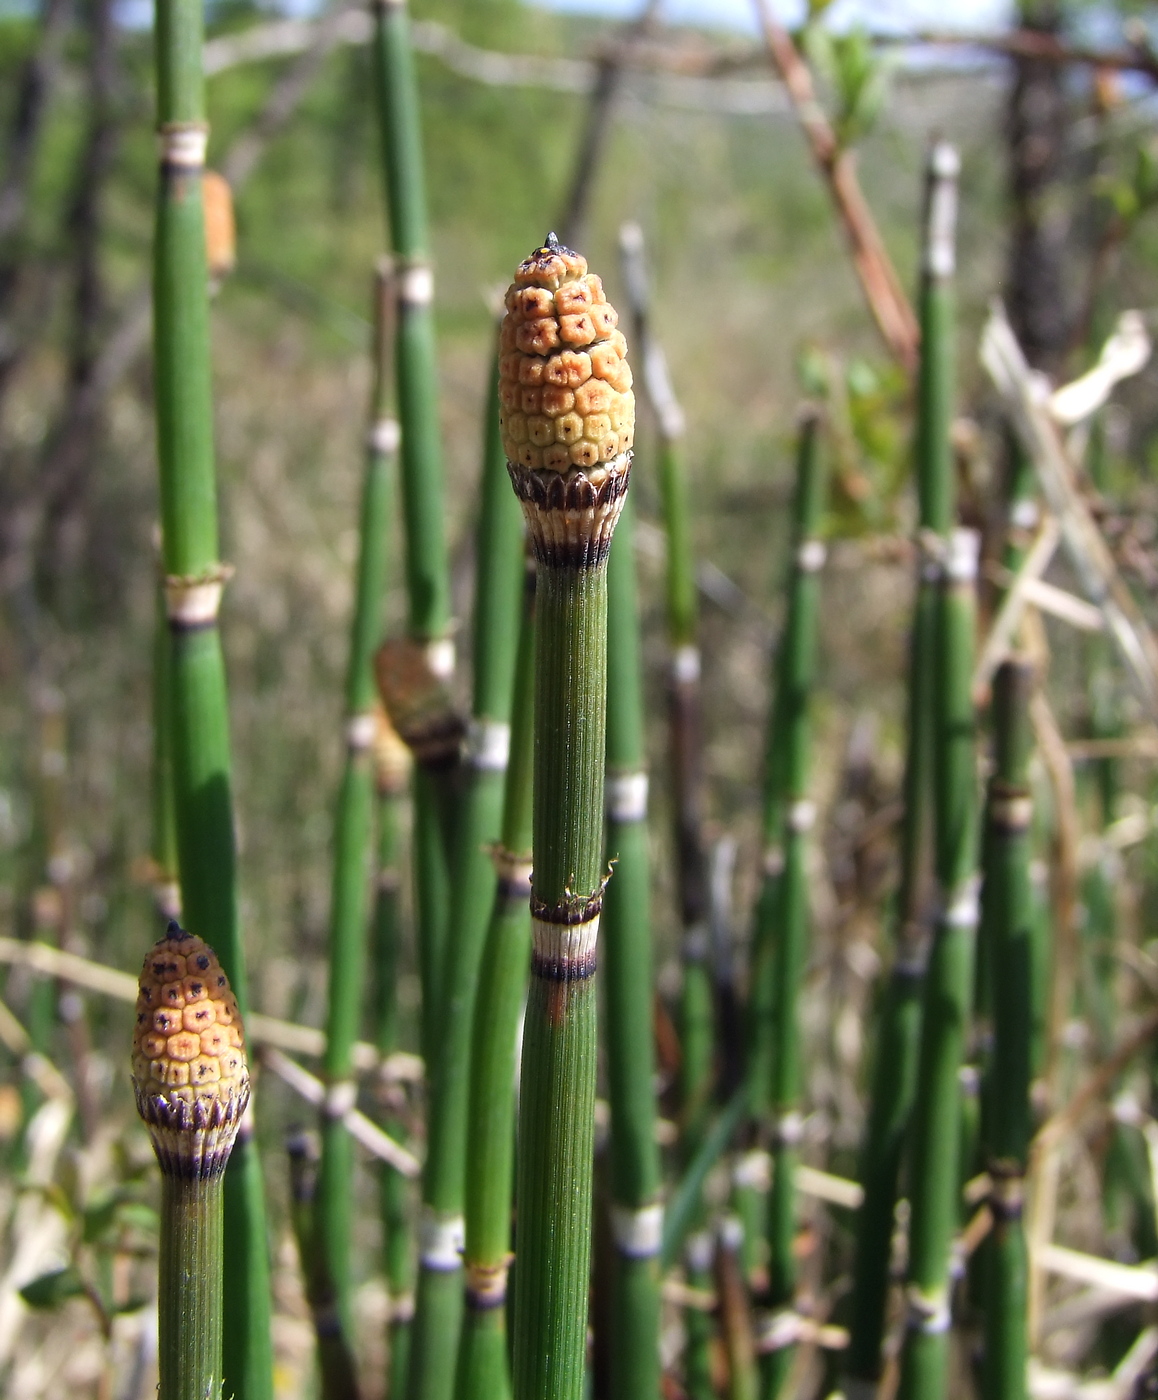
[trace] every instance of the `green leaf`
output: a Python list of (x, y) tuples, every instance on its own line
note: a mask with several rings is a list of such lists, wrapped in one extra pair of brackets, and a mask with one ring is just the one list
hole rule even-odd
[(45, 1273), (19, 1289), (21, 1298), (31, 1307), (39, 1309), (53, 1309), (72, 1298), (83, 1295), (87, 1292), (83, 1279), (75, 1267), (68, 1266)]

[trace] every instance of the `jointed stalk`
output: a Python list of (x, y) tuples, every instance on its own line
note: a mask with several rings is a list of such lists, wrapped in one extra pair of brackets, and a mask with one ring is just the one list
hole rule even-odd
[(1032, 743), (1028, 706), (1034, 683), (1033, 666), (1023, 658), (1005, 662), (995, 674), (993, 696), (995, 771), (989, 785), (984, 883), (985, 925), (989, 941), (994, 1037), (987, 1120), (993, 1232), (988, 1244), (983, 1390), (984, 1400), (1025, 1400), (1027, 1357), (1027, 1257), (1022, 1215), (1024, 1183), (1031, 1127), (1030, 1087), (1033, 1017), (1033, 894), (1030, 876), (1032, 802), (1028, 785), (1028, 764)]
[(352, 1142), (341, 1120), (355, 1097), (352, 1055), (362, 1013), (365, 965), (364, 944), (368, 910), (369, 862), (374, 800), (373, 746), (377, 725), (372, 657), (382, 624), (387, 562), (387, 544), (398, 428), (390, 413), (390, 346), (395, 288), (391, 269), (384, 265), (376, 277), (376, 370), (363, 480), (354, 614), (346, 681), (346, 759), (336, 813), (329, 960), (329, 988), (325, 1066), (327, 1096), (322, 1115), (322, 1152), (318, 1183), (316, 1233), (318, 1251), (336, 1298), (338, 1319), (349, 1347), (352, 1337), (350, 1252), (352, 1229), (353, 1179)]
[(223, 1176), (250, 1094), (240, 1013), (226, 976), (212, 949), (171, 921), (167, 933), (147, 957), (140, 977), (132, 1055), (132, 1075), (138, 1112), (148, 1130), (162, 1173), (158, 1308), (159, 1400), (220, 1400), (222, 1393), (223, 1266)]
[(900, 1391), (903, 1400), (937, 1400), (945, 1391), (950, 1317), (950, 1251), (959, 1216), (959, 1144), (961, 1125), (959, 1081), (973, 996), (975, 939), (978, 917), (976, 858), (976, 763), (972, 687), (978, 538), (972, 531), (956, 530), (948, 539), (938, 611), (934, 669), (936, 727), (934, 733), (935, 863), (940, 902), (926, 976), (917, 1090), (912, 1123), (912, 1165), (907, 1327), (902, 1356)]
[[(928, 953), (928, 912), (931, 854), (933, 707), (932, 670), (939, 570), (935, 558), (923, 558), (918, 578), (909, 653), (909, 681), (900, 882), (895, 913), (896, 952), (879, 1010), (868, 1119), (859, 1172), (865, 1195), (858, 1214), (849, 1348), (846, 1359), (846, 1385), (858, 1395), (873, 1391), (880, 1376), (894, 1221), (902, 1155), (916, 1086), (921, 1016), (921, 994)], [(953, 277), (957, 158), (951, 147), (938, 143), (929, 154), (925, 206), (925, 252), (920, 303), (922, 342), (919, 382), (916, 469), (920, 529), (925, 539), (946, 537), (954, 518), (953, 464), (950, 439), (954, 366)]]
[(511, 494), (499, 432), (496, 364), (486, 423), (482, 504), (478, 527), (474, 644), (474, 687), (463, 787), (458, 796), (449, 924), (439, 985), (443, 996), (437, 1010), (438, 1056), (432, 1063), (428, 1150), (424, 1173), (418, 1285), (409, 1388), (413, 1400), (449, 1400), (454, 1388), (457, 1342), (462, 1316), (462, 1260), (463, 1216), (467, 1171), (467, 1107), (475, 997), (496, 882), (490, 851), (500, 833), (504, 781), (510, 740), (510, 717), (519, 601), (524, 573), (522, 516)]
[(507, 1333), (507, 1287), (511, 1239), (511, 1203), (514, 1167), (515, 1073), (519, 1026), (531, 949), (528, 901), (531, 876), (534, 647), (533, 579), (530, 575), (520, 636), (512, 714), (512, 746), (505, 788), (501, 840), (494, 853), (498, 880), (479, 980), (474, 1020), (467, 1133), (470, 1165), (466, 1186), (465, 1248), (466, 1308), (458, 1361), (455, 1400), (503, 1400), (511, 1394)]
[[(161, 143), (154, 268), (154, 368), (166, 604), (171, 636), (174, 794), (183, 915), (191, 926), (211, 936), (244, 1013), (246, 989), (238, 915), (225, 670), (216, 618), (227, 571), (218, 558), (217, 518), (202, 179), (207, 141), (202, 72), (202, 13), (200, 0), (158, 0), (155, 31), (159, 131)], [(266, 1400), (273, 1394), (268, 1247), (260, 1166), (248, 1130), (242, 1130), (224, 1184), (226, 1223), (226, 1295), (224, 1342), (226, 1387), (244, 1400)]]
[(611, 1394), (614, 1400), (638, 1400), (659, 1395), (660, 1250), (662, 1238), (661, 1171), (655, 1131), (653, 993), (644, 726), (638, 606), (635, 583), (631, 504), (625, 504), (609, 562), (607, 765), (607, 857), (617, 864), (605, 898), (603, 920), (606, 966), (607, 1055), (610, 1113), (611, 1224), (615, 1255), (610, 1318)]
[(525, 1021), (517, 1171), (518, 1267), (514, 1312), (513, 1375), (515, 1400), (577, 1400), (583, 1394), (590, 1242), (595, 1073), (595, 959), (604, 883), (602, 853), (605, 744), (607, 559), (628, 478), (635, 415), (625, 345), (598, 279), (586, 275), (586, 262), (551, 239), (521, 264), (508, 294), (501, 366), (502, 433), (513, 483), (523, 507), (538, 568), (535, 722), (531, 987)]
[(782, 868), (770, 893), (776, 922), (773, 949), (768, 1105), (773, 1147), (773, 1172), (768, 1215), (769, 1270), (766, 1302), (770, 1310), (761, 1340), (761, 1391), (766, 1400), (774, 1400), (782, 1389), (792, 1357), (797, 1318), (793, 1310), (796, 1281), (795, 1245), (796, 1225), (795, 1174), (800, 1136), (802, 1080), (801, 1033), (797, 1003), (807, 959), (809, 920), (806, 857), (808, 835), (816, 810), (808, 795), (811, 763), (810, 705), (815, 669), (820, 597), (819, 572), (826, 554), (819, 537), (826, 497), (826, 475), (816, 412), (808, 409), (801, 423), (787, 620), (778, 655), (777, 682), (768, 760), (781, 802)]

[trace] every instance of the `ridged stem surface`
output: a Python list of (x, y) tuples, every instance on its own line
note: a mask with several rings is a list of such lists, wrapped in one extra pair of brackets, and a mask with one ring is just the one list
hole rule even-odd
[(639, 617), (635, 571), (632, 503), (626, 500), (611, 548), (608, 584), (607, 811), (606, 852), (616, 869), (605, 896), (602, 925), (610, 1127), (610, 1168), (615, 1256), (612, 1292), (610, 1352), (612, 1400), (639, 1400), (660, 1394), (660, 1278), (659, 1274), (661, 1169), (655, 1131), (656, 1121), (651, 928), (644, 726)]
[(974, 579), (948, 577), (942, 585), (935, 657), (935, 863), (941, 900), (926, 977), (917, 1090), (912, 1123), (912, 1168), (907, 1327), (902, 1356), (900, 1391), (903, 1400), (941, 1400), (947, 1381), (951, 1244), (958, 1224), (961, 1115), (959, 1074), (965, 1051), (972, 1000), (977, 917), (976, 880), (976, 764), (972, 683), (975, 618)]
[(199, 1181), (163, 1173), (160, 1225), (158, 1307), (158, 1346), (159, 1374), (158, 1400), (219, 1400), (222, 1395), (223, 1241), (223, 1197), (221, 1176)]
[[(932, 860), (933, 666), (939, 571), (932, 559), (921, 559), (910, 644), (900, 883), (894, 917), (896, 933), (893, 965), (879, 1007), (867, 1122), (859, 1173), (865, 1197), (858, 1211), (850, 1322), (850, 1343), (844, 1363), (846, 1376), (868, 1387), (880, 1378), (896, 1205), (903, 1154), (916, 1088), (921, 1028), (921, 1004), (928, 951), (927, 911)], [(915, 455), (919, 531), (943, 540), (955, 521), (956, 501), (950, 432), (955, 399), (955, 319), (953, 277), (955, 226), (955, 165), (949, 148), (936, 146), (927, 166), (923, 235), (924, 263), (919, 300), (921, 335)]]
[[(158, 0), (155, 30), (158, 118), (162, 144), (154, 252), (154, 370), (164, 569), (169, 587), (190, 580), (204, 581), (212, 590), (220, 585), (202, 177), (204, 133), (201, 0)], [(187, 592), (170, 602), (174, 798), (183, 916), (189, 928), (215, 946), (244, 1016), (248, 1001), (238, 916), (226, 682), (215, 606), (194, 609)], [(226, 1219), (224, 1365), (226, 1390), (242, 1400), (269, 1400), (272, 1394), (269, 1266), (263, 1188), (256, 1151), (248, 1134), (233, 1151), (223, 1188)]]
[[(786, 624), (777, 660), (776, 689), (768, 762), (772, 779), (779, 787), (782, 810), (783, 868), (772, 890), (776, 933), (772, 953), (771, 1025), (769, 1031), (768, 1103), (773, 1151), (773, 1175), (768, 1207), (768, 1286), (766, 1302), (772, 1313), (774, 1334), (776, 1315), (793, 1307), (796, 1288), (796, 1214), (795, 1175), (803, 1083), (801, 1034), (798, 999), (808, 955), (809, 909), (806, 858), (808, 836), (815, 809), (808, 797), (811, 763), (811, 698), (815, 675), (820, 601), (820, 569), (825, 555), (819, 537), (825, 507), (827, 478), (817, 416), (811, 412), (802, 423), (798, 458)], [(762, 1396), (771, 1400), (780, 1394), (794, 1350), (784, 1343), (764, 1352), (760, 1364)]]
[(1028, 1353), (1027, 1326), (1027, 1261), (1022, 1199), (1031, 1129), (1030, 1085), (1033, 1024), (1033, 896), (1030, 874), (1032, 807), (1027, 777), (1032, 738), (1028, 707), (1035, 679), (1030, 663), (1013, 659), (1000, 667), (994, 679), (993, 708), (995, 771), (989, 785), (984, 880), (984, 926), (989, 940), (994, 1036), (987, 1119), (993, 1231), (988, 1246), (984, 1329), (985, 1341), (982, 1389), (984, 1400), (1025, 1400)]
[(393, 323), (394, 284), (389, 274), (380, 273), (375, 284), (375, 381), (370, 410), (359, 518), (359, 551), (345, 691), (346, 756), (337, 805), (333, 851), (325, 1073), (331, 1099), (322, 1116), (322, 1153), (317, 1196), (317, 1240), (320, 1257), (334, 1289), (340, 1323), (348, 1340), (353, 1337), (351, 1254), (353, 1197), (353, 1152), (342, 1119), (353, 1084), (353, 1049), (361, 1019), (366, 968), (365, 941), (369, 908), (369, 877), (374, 808), (375, 687), (372, 658), (382, 626), (388, 559), (387, 535), (393, 511), (394, 456), (383, 429), (389, 422), (389, 333)]
[[(498, 425), (498, 364), (493, 368), (484, 436), (482, 499), (477, 535), (472, 716), (455, 834), (448, 929), (439, 981), (438, 1056), (433, 1060), (428, 1149), (423, 1178), (423, 1212), (444, 1228), (462, 1222), (467, 1171), (467, 1113), (470, 1078), (470, 1051), (480, 967), (496, 885), (492, 848), (500, 833), (520, 600), (525, 570), (522, 514), (510, 488)], [(421, 1251), (408, 1390), (411, 1400), (449, 1400), (454, 1391), (457, 1345), (462, 1316), (462, 1266), (443, 1251)]]
[[(514, 1301), (513, 1386), (515, 1400), (580, 1400), (584, 1387), (591, 1230), (596, 1044), (596, 1009), (593, 959), (534, 957), (524, 1032), (517, 1163), (518, 1267)], [(539, 555), (535, 711), (533, 910), (539, 910), (535, 925), (564, 940), (566, 927), (589, 925), (592, 905), (601, 891), (605, 744), (607, 560), (581, 565), (566, 560), (547, 562)]]
[(512, 714), (512, 747), (506, 779), (499, 860), (503, 871), (496, 888), (479, 982), (473, 1030), (468, 1127), (470, 1170), (467, 1177), (464, 1263), (466, 1270), (466, 1308), (458, 1361), (456, 1400), (503, 1400), (511, 1394), (507, 1328), (506, 1281), (511, 1244), (511, 1208), (514, 1171), (515, 1077), (519, 1027), (531, 950), (528, 887), (532, 833), (534, 624), (530, 590), (520, 633)]

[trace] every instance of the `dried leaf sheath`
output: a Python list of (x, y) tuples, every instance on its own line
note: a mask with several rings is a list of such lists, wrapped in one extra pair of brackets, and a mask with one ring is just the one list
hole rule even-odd
[(525, 1025), (517, 1171), (518, 1271), (514, 1311), (513, 1380), (516, 1400), (577, 1400), (583, 1394), (590, 1242), (595, 1070), (595, 961), (603, 887), (602, 851), (606, 681), (607, 556), (628, 480), (634, 413), (631, 380), (614, 314), (583, 260), (552, 238), (520, 265), (509, 293), (500, 367), (501, 425), (511, 478), (525, 515), (538, 569), (535, 723), (531, 985)]

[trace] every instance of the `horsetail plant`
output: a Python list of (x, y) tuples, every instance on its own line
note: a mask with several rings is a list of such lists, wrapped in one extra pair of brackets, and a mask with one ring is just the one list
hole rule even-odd
[(462, 1255), (467, 1164), (467, 1111), (475, 996), (497, 878), (490, 852), (500, 834), (504, 781), (510, 743), (510, 714), (524, 562), (522, 517), (509, 488), (499, 422), (496, 363), (487, 410), (481, 509), (478, 524), (472, 714), (467, 730), (465, 780), (457, 799), (459, 808), (453, 853), (449, 930), (440, 980), (439, 1053), (432, 1065), (427, 1157), (424, 1170), (418, 1284), (408, 1393), (417, 1400), (450, 1400), (455, 1384), (456, 1345), (463, 1315)]
[[(928, 909), (931, 855), (933, 709), (932, 664), (940, 568), (934, 551), (922, 550), (911, 631), (900, 882), (894, 915), (896, 944), (893, 963), (880, 1005), (867, 1121), (859, 1171), (865, 1198), (858, 1210), (846, 1382), (852, 1400), (862, 1400), (875, 1391), (881, 1370), (896, 1205), (902, 1157), (916, 1087), (921, 1015), (921, 995), (928, 954)], [(958, 158), (952, 147), (940, 142), (930, 152), (926, 174), (923, 271), (919, 308), (922, 328), (916, 454), (919, 537), (926, 542), (946, 539), (955, 517), (951, 439), (954, 334), (953, 291)]]
[(519, 266), (506, 298), (500, 367), (501, 431), (513, 485), (522, 505), (538, 569), (535, 719), (531, 985), (525, 1021), (517, 1164), (519, 1228), (513, 1335), (514, 1400), (578, 1400), (583, 1393), (590, 1245), (595, 1076), (595, 984), (596, 942), (604, 888), (602, 853), (605, 746), (607, 558), (629, 479), (635, 410), (624, 340), (598, 278), (552, 235)]
[(1030, 1085), (1032, 1072), (1034, 899), (1030, 875), (1033, 806), (1028, 783), (1028, 767), (1032, 744), (1029, 704), (1035, 682), (1034, 666), (1025, 658), (1010, 658), (995, 673), (993, 692), (994, 770), (988, 792), (983, 895), (994, 1022), (994, 1035), (987, 1115), (989, 1206), (993, 1221), (992, 1237), (987, 1243), (987, 1276), (984, 1296), (985, 1332), (982, 1392), (985, 1400), (1025, 1400), (1027, 1357), (1027, 1262), (1022, 1207), (1031, 1125)]
[(669, 723), (677, 882), (681, 917), (683, 976), (680, 1000), (680, 1112), (685, 1162), (707, 1126), (713, 1083), (713, 997), (709, 955), (707, 862), (703, 842), (703, 792), (701, 710), (701, 659), (698, 641), (698, 608), (687, 477), (683, 457), (684, 415), (671, 384), (663, 349), (651, 328), (643, 233), (637, 224), (624, 224), (619, 233), (625, 287), (631, 308), (633, 337), (642, 367), (640, 381), (658, 433), (657, 461), (666, 544), (665, 597), (669, 648)]
[[(379, 710), (374, 751), (378, 836), (373, 925), (374, 998), (373, 1003), (373, 1040), (383, 1062), (398, 1048), (398, 1009), (397, 988), (402, 936), (402, 858), (404, 811), (409, 796), (410, 755), (383, 710)], [(404, 1395), (408, 1370), (411, 1328), (414, 1311), (412, 1193), (408, 1179), (389, 1163), (380, 1163), (379, 1183), (386, 1281), (389, 1295), (389, 1396)], [(383, 1079), (378, 1088), (383, 1129), (392, 1136), (399, 1136), (402, 1091), (398, 1085)]]
[(534, 571), (529, 569), (518, 646), (512, 714), (512, 743), (505, 787), (501, 837), (492, 854), (498, 878), (479, 979), (473, 1027), (467, 1135), (471, 1150), (466, 1196), (464, 1263), (466, 1308), (458, 1359), (455, 1400), (505, 1400), (511, 1393), (507, 1329), (507, 1283), (511, 1254), (511, 1202), (514, 1170), (515, 1082), (520, 1019), (531, 952), (529, 902), (531, 874), (534, 657)]
[(662, 1241), (661, 1168), (656, 1136), (653, 992), (644, 718), (631, 502), (625, 500), (608, 565), (607, 746), (607, 857), (615, 866), (615, 876), (608, 886), (603, 913), (606, 1033), (610, 1120), (611, 1231), (615, 1249), (611, 1299), (610, 1393), (614, 1400), (639, 1400), (660, 1395), (660, 1277), (658, 1258)]
[(811, 697), (815, 674), (820, 595), (820, 573), (826, 553), (820, 535), (826, 499), (827, 478), (818, 411), (808, 406), (801, 417), (787, 616), (777, 662), (777, 683), (767, 761), (780, 795), (783, 858), (772, 897), (775, 921), (773, 953), (768, 1089), (773, 1165), (768, 1214), (768, 1283), (765, 1301), (769, 1310), (759, 1339), (762, 1396), (774, 1400), (782, 1391), (793, 1354), (799, 1319), (794, 1309), (796, 1286), (796, 1204), (795, 1175), (801, 1131), (802, 1072), (798, 998), (807, 960), (809, 925), (806, 843), (817, 811), (809, 795), (811, 759)]
[(158, 1318), (159, 1400), (214, 1400), (223, 1393), (222, 1364), (224, 1225), (223, 1176), (249, 1101), (250, 1088), (240, 1013), (222, 966), (208, 945), (173, 922), (145, 960), (139, 981), (132, 1052), (132, 1074), (137, 1110), (147, 1130), (162, 1173), (159, 1261)]
[(939, 904), (925, 980), (917, 1088), (912, 1114), (909, 1255), (906, 1326), (901, 1365), (901, 1400), (936, 1400), (945, 1393), (949, 1327), (951, 1248), (959, 1217), (960, 1074), (973, 998), (975, 939), (978, 920), (975, 723), (972, 692), (979, 536), (959, 528), (950, 535), (944, 551), (934, 653), (934, 855)]
[(350, 1253), (353, 1200), (353, 1146), (342, 1120), (354, 1102), (353, 1049), (361, 1018), (369, 883), (369, 862), (374, 809), (373, 747), (378, 727), (372, 659), (382, 625), (387, 566), (387, 532), (392, 510), (394, 463), (399, 428), (391, 413), (390, 342), (394, 319), (395, 280), (391, 266), (384, 261), (375, 276), (375, 372), (361, 496), (354, 612), (345, 688), (345, 763), (338, 799), (334, 841), (325, 1060), (326, 1095), (322, 1109), (321, 1152), (316, 1205), (316, 1246), (336, 1299), (338, 1320), (349, 1346), (352, 1340)]
[[(170, 631), (174, 797), (183, 917), (191, 927), (210, 934), (244, 1015), (247, 999), (238, 913), (225, 670), (217, 621), (227, 569), (219, 560), (210, 365), (207, 275), (202, 189), (208, 133), (204, 105), (201, 0), (158, 0), (155, 30), (160, 159), (154, 256), (154, 374), (166, 605)], [(226, 1390), (250, 1400), (270, 1400), (272, 1389), (269, 1264), (263, 1187), (259, 1162), (248, 1125), (242, 1125), (226, 1177), (224, 1364)]]

